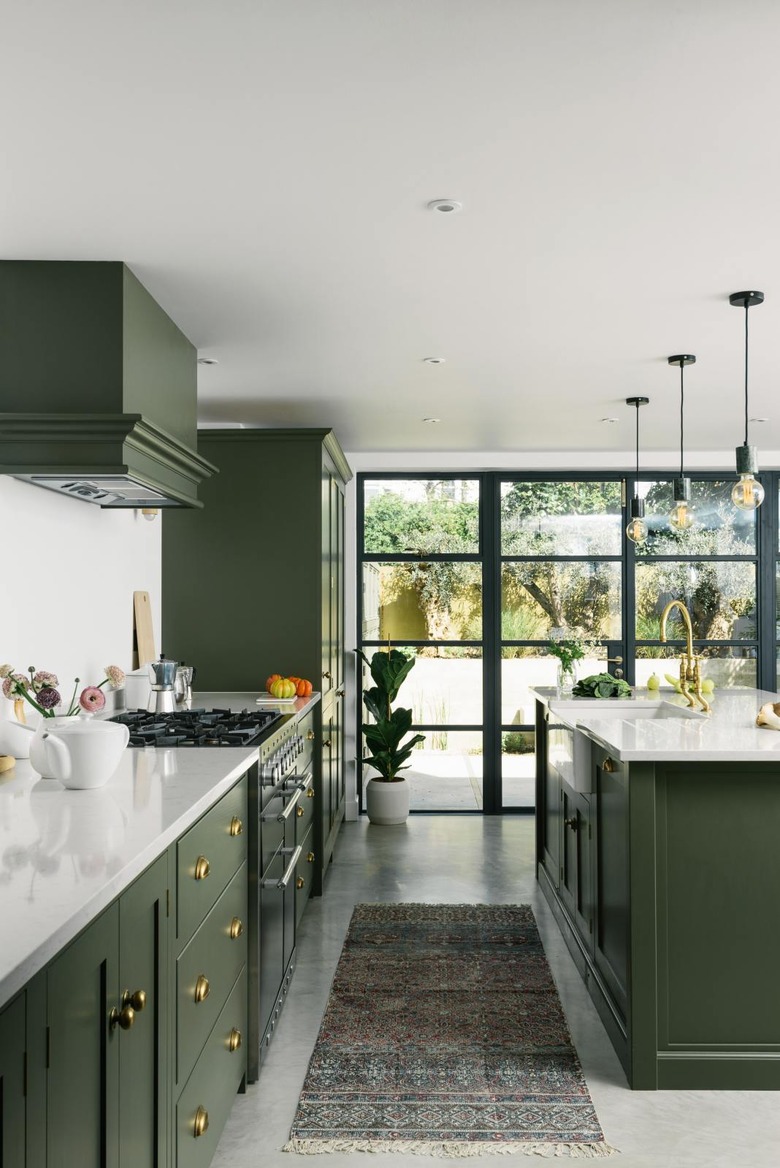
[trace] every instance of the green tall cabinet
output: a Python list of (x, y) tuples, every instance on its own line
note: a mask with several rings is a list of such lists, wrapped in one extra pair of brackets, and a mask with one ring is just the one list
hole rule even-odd
[(163, 516), (163, 646), (168, 656), (197, 666), (196, 689), (203, 691), (261, 691), (270, 672), (308, 677), (323, 697), (315, 709), (314, 783), (316, 796), (313, 893), (319, 895), (345, 808), (344, 727), (344, 488), (352, 473), (332, 430), (308, 429), (208, 429), (199, 431), (198, 454), (215, 463), (221, 472), (202, 487), (203, 511), (169, 512)]

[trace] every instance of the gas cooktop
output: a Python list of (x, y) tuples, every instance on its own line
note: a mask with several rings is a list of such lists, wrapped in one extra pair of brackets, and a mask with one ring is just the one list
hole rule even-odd
[(130, 733), (129, 746), (188, 747), (244, 747), (258, 742), (270, 726), (283, 716), (277, 711), (265, 710), (243, 710), (239, 712), (223, 709), (198, 708), (158, 714), (140, 710), (124, 711), (109, 720), (127, 725)]

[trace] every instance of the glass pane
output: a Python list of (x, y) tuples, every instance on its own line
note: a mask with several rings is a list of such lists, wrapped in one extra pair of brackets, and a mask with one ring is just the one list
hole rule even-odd
[(548, 640), (552, 627), (579, 630), (589, 636), (600, 639), (619, 640), (621, 636), (621, 565), (616, 562), (585, 561), (561, 562), (540, 560), (521, 563), (505, 563), (502, 568), (502, 616), (501, 635), (503, 640)]
[(535, 734), (533, 730), (513, 731), (502, 734), (502, 806), (506, 808), (512, 807), (531, 808), (535, 807)]
[[(396, 704), (412, 709), (414, 725), (482, 725), (483, 718), (482, 697), (482, 652), (475, 648), (463, 649), (443, 647), (409, 647), (393, 643), (393, 647), (416, 658), (415, 665), (404, 681)], [(364, 675), (362, 689), (371, 684), (368, 672), (363, 665)], [(377, 648), (367, 646), (364, 651), (369, 660)], [(425, 731), (429, 736), (435, 732)]]
[(501, 483), (501, 549), (503, 555), (620, 555), (622, 518), (620, 482), (530, 482), (522, 481)]
[[(694, 638), (704, 640), (747, 640), (756, 638), (756, 581), (755, 564), (746, 562), (670, 562), (638, 563), (636, 571), (636, 635), (639, 640), (657, 640), (660, 632), (660, 617), (664, 607), (671, 599), (682, 599), (691, 614)], [(673, 610), (667, 625), (668, 639), (685, 639), (685, 628), (677, 610)]]
[(432, 553), (450, 553), (479, 554), (479, 481), (474, 479), (430, 479), (388, 480), (378, 479), (364, 481), (365, 552), (371, 554), (394, 553), (409, 553), (421, 556)]
[[(715, 683), (716, 689), (727, 686), (756, 687), (756, 650), (752, 647), (700, 647), (695, 650), (706, 659), (701, 666), (703, 679), (709, 678)], [(638, 647), (635, 665), (636, 688), (641, 689), (646, 687), (648, 679), (653, 672), (658, 676), (661, 685), (660, 696), (666, 698), (673, 696), (674, 691), (666, 675), (675, 678), (679, 677), (680, 649), (664, 645)]]
[(410, 785), (410, 809), (420, 811), (455, 810), (482, 810), (483, 804), (482, 784), (483, 764), (482, 731), (464, 732), (443, 731), (437, 732), (428, 731), (426, 741), (414, 750), (410, 758), (410, 769), (403, 772)]
[(432, 561), (419, 563), (363, 563), (363, 640), (388, 640), (395, 644), (409, 640), (480, 640), (482, 635), (482, 576), (480, 563)]
[(669, 515), (673, 506), (673, 484), (669, 481), (640, 483), (639, 494), (645, 498), (646, 516), (649, 532), (647, 542), (636, 546), (636, 556), (659, 555), (755, 555), (756, 544), (755, 529), (755, 513), (741, 511), (734, 507), (730, 497), (734, 479), (726, 481), (691, 481), (691, 505), (695, 520), (694, 524), (687, 532), (674, 532), (669, 525)]
[[(501, 722), (503, 727), (535, 723), (535, 696), (528, 691), (534, 686), (552, 686), (556, 684), (558, 659), (532, 647), (504, 647), (502, 651), (501, 674)], [(594, 654), (577, 662), (577, 678), (607, 671), (607, 650), (604, 645), (595, 648)]]

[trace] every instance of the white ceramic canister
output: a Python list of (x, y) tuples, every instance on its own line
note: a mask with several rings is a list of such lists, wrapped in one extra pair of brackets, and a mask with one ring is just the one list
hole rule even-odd
[(129, 729), (126, 725), (94, 719), (90, 714), (43, 720), (36, 730), (30, 757), (31, 764), (41, 775), (58, 780), (69, 789), (93, 789), (104, 785), (115, 772), (129, 740)]

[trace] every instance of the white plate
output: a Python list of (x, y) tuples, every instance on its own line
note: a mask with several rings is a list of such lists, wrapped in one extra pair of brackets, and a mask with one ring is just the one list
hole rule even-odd
[(290, 707), (294, 706), (297, 701), (297, 696), (289, 698), (278, 698), (266, 691), (262, 691), (256, 699), (256, 704), (271, 705), (286, 706)]

